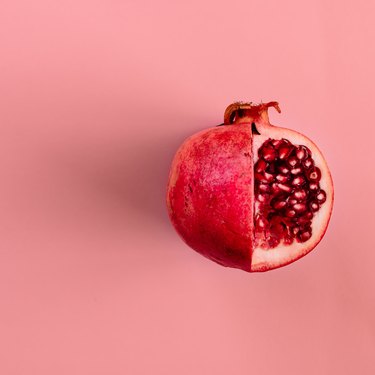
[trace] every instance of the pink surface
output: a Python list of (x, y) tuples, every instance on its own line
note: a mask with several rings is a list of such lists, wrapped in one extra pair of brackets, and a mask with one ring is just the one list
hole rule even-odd
[[(1, 162), (0, 271), (0, 373), (5, 375), (188, 374), (255, 374), (260, 375), (283, 374), (375, 374), (375, 332), (374, 153), (374, 59), (373, 46), (375, 3), (371, 1), (216, 1), (92, 1), (2, 0), (0, 4), (0, 158)], [(330, 165), (336, 188), (336, 203), (329, 230), (316, 251), (292, 265), (264, 274), (252, 274), (220, 267), (188, 249), (169, 224), (165, 206), (165, 187), (171, 158), (185, 136), (221, 122), (226, 105), (238, 99), (258, 101), (279, 100), (283, 114), (271, 113), (271, 122), (306, 133), (320, 146)]]

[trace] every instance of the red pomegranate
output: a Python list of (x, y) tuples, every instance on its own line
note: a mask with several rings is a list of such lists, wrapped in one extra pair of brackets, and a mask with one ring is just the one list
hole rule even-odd
[(236, 102), (226, 109), (222, 126), (213, 127), (202, 131), (188, 138), (177, 151), (171, 167), (167, 192), (167, 205), (170, 218), (178, 233), (189, 246), (206, 257), (224, 266), (238, 268), (251, 272), (266, 271), (286, 265), (306, 255), (320, 242), (327, 228), (333, 205), (333, 183), (326, 161), (316, 145), (305, 136), (295, 131), (269, 124), (268, 107), (274, 107), (280, 112), (277, 102), (257, 104)]

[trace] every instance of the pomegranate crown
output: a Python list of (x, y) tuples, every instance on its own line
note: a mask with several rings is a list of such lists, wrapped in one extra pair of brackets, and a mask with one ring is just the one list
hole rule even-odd
[(226, 108), (224, 115), (224, 124), (227, 125), (232, 124), (236, 118), (247, 117), (255, 118), (268, 117), (267, 111), (269, 107), (274, 107), (280, 114), (281, 112), (278, 102), (274, 101), (266, 103), (261, 103), (257, 104), (252, 102), (243, 102), (239, 101), (231, 104)]

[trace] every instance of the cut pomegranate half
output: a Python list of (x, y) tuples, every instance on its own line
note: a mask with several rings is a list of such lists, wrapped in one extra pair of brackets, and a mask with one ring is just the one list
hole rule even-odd
[(208, 129), (187, 139), (177, 153), (171, 168), (167, 196), (168, 211), (175, 228), (188, 245), (205, 256), (225, 266), (240, 268), (249, 271), (265, 271), (289, 264), (310, 252), (321, 240), (327, 228), (333, 205), (333, 187), (331, 175), (322, 154), (314, 143), (303, 135), (295, 131), (270, 125), (268, 117), (268, 107), (274, 107), (280, 112), (278, 103), (271, 102), (266, 104), (236, 103), (229, 106), (225, 112), (223, 126)]

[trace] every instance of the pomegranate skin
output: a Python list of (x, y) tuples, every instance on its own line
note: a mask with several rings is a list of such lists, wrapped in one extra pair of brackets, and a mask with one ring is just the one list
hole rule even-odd
[(290, 264), (311, 252), (322, 239), (327, 229), (333, 208), (334, 192), (332, 177), (323, 155), (316, 145), (304, 135), (294, 130), (271, 125), (268, 116), (268, 108), (272, 107), (281, 112), (277, 102), (258, 104), (237, 102), (228, 106), (224, 114), (224, 126), (210, 128), (193, 135), (185, 141), (177, 152), (172, 164), (167, 191), (167, 205), (170, 218), (175, 228), (187, 245), (206, 257), (226, 267), (238, 268), (250, 272), (264, 272)]
[(175, 228), (184, 241), (192, 248), (206, 257), (224, 266), (243, 269), (247, 271), (251, 270), (251, 253), (253, 238), (252, 234), (253, 200), (252, 194), (253, 184), (253, 171), (251, 126), (245, 125), (238, 125), (234, 127), (228, 126), (210, 128), (193, 135), (184, 142), (176, 154), (171, 167), (167, 192), (167, 205), (170, 218)]

